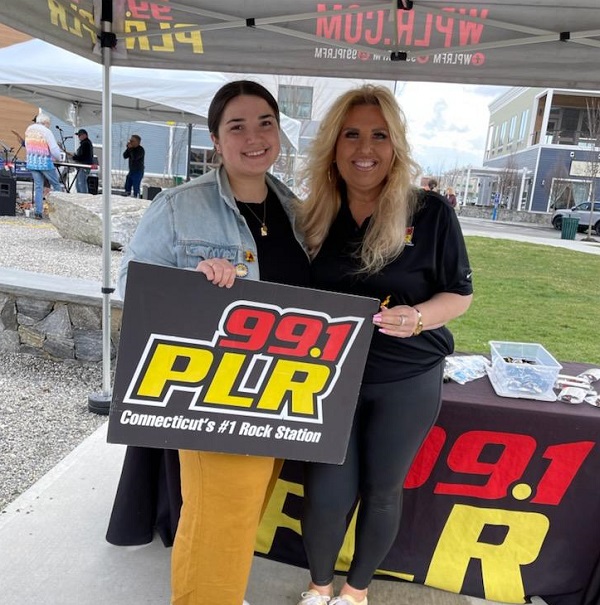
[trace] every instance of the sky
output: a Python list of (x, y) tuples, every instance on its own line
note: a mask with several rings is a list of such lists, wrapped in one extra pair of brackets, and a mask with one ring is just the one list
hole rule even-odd
[(409, 82), (405, 83), (397, 82), (396, 96), (407, 118), (408, 126), (408, 134), (414, 157), (420, 165), (425, 175), (439, 175), (449, 170), (470, 166), (481, 166), (483, 161), (489, 120), (489, 104), (509, 89), (505, 87), (452, 84)]

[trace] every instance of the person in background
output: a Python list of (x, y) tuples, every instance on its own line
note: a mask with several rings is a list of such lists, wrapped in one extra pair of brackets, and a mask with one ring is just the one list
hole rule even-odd
[(446, 191), (446, 195), (445, 196), (449, 204), (454, 208), (456, 208), (457, 204), (457, 200), (454, 189), (452, 187), (448, 187)]
[(144, 175), (145, 165), (145, 151), (141, 144), (141, 137), (136, 134), (132, 134), (127, 144), (126, 149), (123, 153), (123, 158), (128, 160), (128, 173), (126, 177), (124, 188), (124, 196), (130, 196), (133, 191), (133, 196), (137, 198), (140, 197), (140, 189), (142, 180)]
[(438, 192), (438, 181), (435, 179), (429, 179), (427, 185), (426, 190), (434, 192)]
[[(406, 121), (392, 93), (383, 87), (369, 85), (343, 93), (333, 104), (322, 121), (307, 161), (308, 197), (301, 208), (299, 218), (312, 259), (311, 286), (319, 289), (375, 297), (381, 301), (380, 310), (373, 318), (375, 329), (369, 350), (346, 458), (342, 465), (306, 463), (302, 534), (312, 578), (298, 605), (366, 605), (369, 584), (397, 536), (401, 516), (403, 484), (412, 461), (436, 419), (440, 408), (444, 360), (453, 350), (453, 338), (445, 324), (467, 311), (472, 299), (471, 273), (466, 248), (455, 212), (434, 193), (413, 187), (418, 168), (411, 157), (406, 135)], [(334, 567), (346, 533), (346, 519), (359, 498), (353, 561), (338, 596), (333, 596)]]
[[(215, 95), (208, 110), (208, 128), (221, 162), (218, 168), (183, 185), (161, 192), (145, 212), (123, 258), (118, 288), (123, 294), (128, 264), (131, 260), (197, 270), (216, 286), (231, 287), (236, 277), (307, 287), (309, 280), (309, 258), (295, 224), (296, 198), (287, 187), (267, 172), (280, 153), (280, 116), (277, 102), (261, 84), (243, 80), (226, 84)], [(256, 534), (263, 508), (280, 470), (280, 462), (273, 458), (199, 451), (179, 451), (183, 502), (172, 553), (172, 605), (242, 605), (252, 563)]]
[(57, 170), (52, 160), (60, 161), (61, 157), (61, 150), (50, 128), (51, 120), (47, 114), (40, 112), (37, 116), (35, 122), (27, 128), (24, 135), (26, 154), (26, 168), (31, 172), (34, 185), (34, 218), (43, 219), (44, 180), (45, 178), (54, 191), (61, 191), (62, 187)]
[[(94, 162), (94, 158), (93, 145), (91, 141), (88, 137), (88, 132), (84, 129), (79, 129), (76, 133), (79, 140), (79, 145), (75, 153), (70, 157), (74, 162), (92, 165)], [(76, 189), (78, 193), (88, 193), (88, 189), (87, 178), (90, 172), (90, 169), (79, 168), (77, 173), (76, 182)]]

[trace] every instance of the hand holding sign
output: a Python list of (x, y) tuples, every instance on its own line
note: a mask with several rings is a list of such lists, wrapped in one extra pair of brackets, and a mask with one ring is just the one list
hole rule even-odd
[(119, 354), (109, 426), (109, 442), (158, 447), (220, 451), (339, 463), (343, 461), (372, 329), (370, 317), (377, 308), (378, 300), (261, 282), (236, 280), (231, 287), (217, 288), (195, 272), (131, 262), (129, 270)]

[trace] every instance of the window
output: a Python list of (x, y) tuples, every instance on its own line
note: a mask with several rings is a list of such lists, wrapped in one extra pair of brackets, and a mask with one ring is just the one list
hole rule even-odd
[(512, 116), (511, 121), (510, 119), (509, 134), (509, 141), (513, 141), (515, 136), (516, 124), (516, 116)]
[(498, 142), (499, 146), (503, 145), (506, 139), (507, 122), (506, 121), (502, 123), (500, 133), (499, 140)]
[(496, 128), (493, 124), (489, 126), (488, 137), (488, 143), (487, 147), (488, 151), (492, 150), (494, 148), (495, 144), (495, 138)]
[(191, 178), (197, 177), (208, 172), (216, 166), (215, 159), (215, 153), (213, 149), (192, 148), (190, 155), (190, 168), (189, 172)]
[(293, 118), (310, 120), (312, 116), (313, 88), (304, 86), (280, 85), (278, 92), (278, 101), (281, 111), (288, 116)]
[(519, 134), (519, 141), (522, 141), (524, 138), (527, 130), (529, 117), (529, 109), (525, 109), (522, 114), (521, 118)]

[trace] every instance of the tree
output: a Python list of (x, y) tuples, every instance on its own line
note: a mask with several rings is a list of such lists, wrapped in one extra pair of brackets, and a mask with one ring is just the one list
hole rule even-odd
[(589, 146), (588, 157), (586, 164), (586, 172), (590, 179), (590, 213), (587, 232), (586, 241), (596, 241), (592, 236), (594, 203), (596, 199), (596, 192), (597, 180), (600, 176), (600, 98), (596, 97), (591, 97), (586, 100), (586, 116), (587, 124), (584, 125), (584, 132), (588, 137)]
[(550, 207), (554, 209), (569, 208), (573, 206), (573, 194), (572, 183), (569, 179), (569, 172), (565, 160), (558, 158), (554, 164), (546, 174), (544, 179), (550, 189), (549, 197)]
[(510, 209), (513, 205), (513, 200), (518, 194), (521, 174), (517, 167), (517, 164), (514, 152), (506, 158), (506, 161), (502, 169), (498, 176), (498, 192), (500, 196), (500, 200), (507, 199), (506, 207)]

